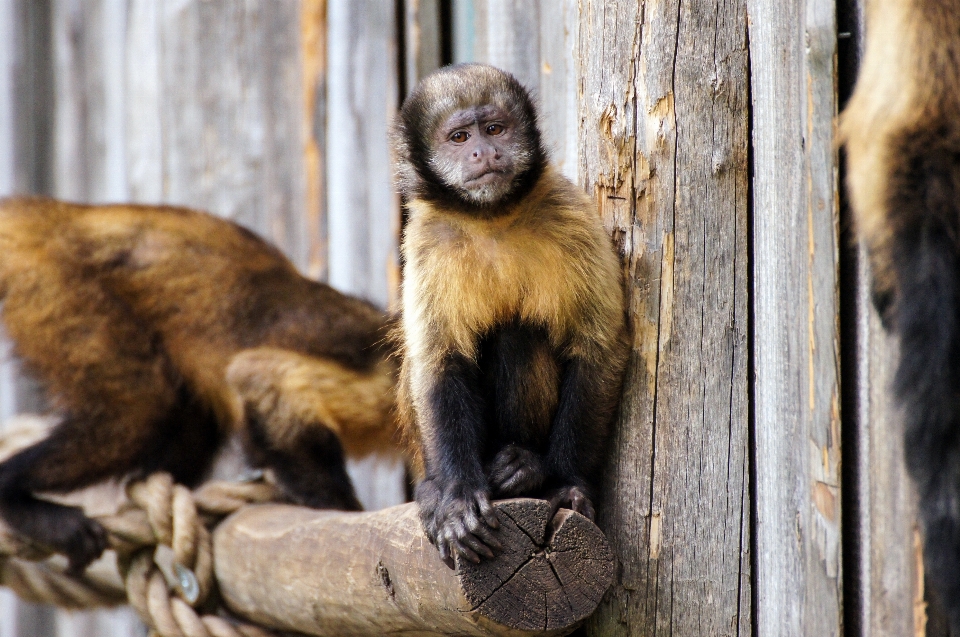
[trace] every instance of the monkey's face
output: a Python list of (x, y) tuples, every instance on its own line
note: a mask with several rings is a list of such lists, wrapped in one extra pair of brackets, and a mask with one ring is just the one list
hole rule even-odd
[(535, 108), (526, 90), (512, 75), (489, 65), (466, 64), (439, 69), (422, 80), (403, 104), (393, 131), (393, 149), (396, 162), (398, 188), (406, 200), (423, 199), (451, 211), (482, 215), (496, 215), (508, 212), (512, 204), (521, 200), (535, 185), (547, 163), (546, 153), (541, 144)]
[(456, 111), (439, 125), (434, 135), (430, 166), (447, 186), (455, 189), (470, 201), (481, 205), (495, 203), (513, 191), (516, 176), (529, 168), (531, 156), (522, 131), (515, 118), (507, 111), (495, 105), (485, 104)]

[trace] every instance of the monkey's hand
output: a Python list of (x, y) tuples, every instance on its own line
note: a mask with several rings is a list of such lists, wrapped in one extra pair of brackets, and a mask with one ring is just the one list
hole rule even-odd
[(503, 548), (492, 532), (499, 527), (499, 519), (489, 500), (489, 493), (484, 489), (473, 489), (458, 481), (451, 481), (445, 484), (435, 479), (425, 479), (416, 489), (415, 497), (419, 507), (420, 518), (427, 536), (438, 549), (442, 560), (449, 568), (454, 569), (454, 556), (458, 555), (477, 564), (482, 556), (489, 559)]
[(577, 486), (566, 486), (558, 489), (552, 492), (548, 498), (551, 505), (552, 514), (555, 514), (559, 508), (564, 508), (572, 510), (583, 515), (592, 521), (595, 521), (595, 511), (591, 501), (584, 488)]
[(108, 546), (108, 534), (104, 527), (97, 521), (86, 516), (80, 507), (62, 505), (30, 497), (18, 502), (6, 502), (2, 508), (3, 517), (14, 529), (30, 538), (38, 544), (66, 556), (69, 561), (68, 574), (80, 575), (89, 564), (98, 558)]
[(542, 458), (539, 454), (516, 445), (508, 445), (501, 450), (490, 464), (487, 471), (492, 490), (496, 497), (515, 497), (535, 494), (543, 485), (546, 478), (546, 472)]

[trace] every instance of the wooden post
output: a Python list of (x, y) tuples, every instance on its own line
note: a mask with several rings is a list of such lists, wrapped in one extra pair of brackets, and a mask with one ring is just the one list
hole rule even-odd
[(748, 381), (749, 340), (748, 155), (748, 75), (746, 3), (706, 0), (645, 3), (584, 0), (580, 6), (580, 175), (622, 254), (627, 284), (628, 311), (633, 329), (633, 351), (612, 448), (601, 524), (622, 565), (617, 582), (590, 624), (593, 635), (751, 635), (751, 594)]
[(749, 0), (754, 142), (754, 290), (756, 490), (756, 545), (757, 629), (759, 635), (829, 637), (841, 634), (842, 619), (839, 368), (838, 188), (833, 119), (836, 115), (836, 10), (834, 0)]
[(505, 552), (478, 565), (460, 562), (456, 572), (447, 568), (422, 533), (415, 503), (369, 513), (318, 511), (284, 505), (247, 507), (219, 525), (214, 535), (215, 570), (222, 596), (232, 612), (262, 625), (320, 636), (378, 636), (386, 634), (459, 635), (563, 635), (596, 608), (613, 577), (614, 558), (600, 530), (583, 516), (562, 509), (551, 521), (547, 502), (521, 498), (496, 503), (502, 525), (498, 533)]

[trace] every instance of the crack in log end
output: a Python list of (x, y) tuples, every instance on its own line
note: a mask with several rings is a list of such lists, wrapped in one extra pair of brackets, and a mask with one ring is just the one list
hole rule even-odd
[(594, 611), (613, 580), (614, 557), (601, 531), (584, 516), (563, 508), (550, 520), (547, 502), (529, 499), (508, 501), (495, 504), (501, 515), (501, 539), (506, 550), (495, 559), (477, 564), (463, 563), (458, 572), (462, 589), (471, 607), (480, 617), (514, 629), (560, 631), (571, 628)]
[(392, 583), (388, 569), (381, 560), (377, 562), (376, 570), (376, 574), (379, 581), (386, 591), (390, 598), (395, 598), (395, 590)]

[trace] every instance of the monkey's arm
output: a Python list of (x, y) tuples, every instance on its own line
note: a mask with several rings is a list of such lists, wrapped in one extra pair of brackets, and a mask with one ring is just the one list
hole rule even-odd
[(594, 511), (591, 500), (606, 445), (609, 430), (620, 396), (626, 349), (625, 337), (622, 330), (615, 339), (605, 346), (595, 343), (575, 354), (566, 362), (562, 376), (558, 408), (552, 425), (546, 457), (547, 486), (552, 489), (550, 499), (555, 508), (569, 508), (593, 519)]
[(422, 398), (418, 407), (418, 418), (423, 439), (426, 477), (418, 486), (415, 494), (420, 510), (420, 517), (428, 537), (438, 547), (442, 561), (452, 568), (454, 553), (474, 562), (480, 562), (480, 555), (491, 558), (500, 547), (490, 530), (499, 526), (496, 514), (490, 503), (490, 491), (481, 465), (480, 452), (484, 427), (483, 406), (478, 387), (478, 372), (475, 364), (460, 353), (450, 353), (443, 357), (435, 372), (420, 379)]

